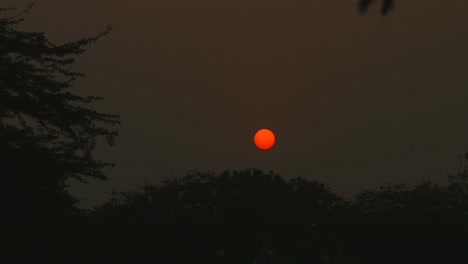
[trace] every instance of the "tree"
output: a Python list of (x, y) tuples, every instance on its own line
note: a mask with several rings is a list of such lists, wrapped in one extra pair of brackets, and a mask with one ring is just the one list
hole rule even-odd
[[(451, 262), (466, 257), (463, 250), (467, 245), (466, 241), (458, 238), (466, 236), (468, 229), (466, 200), (467, 202), (466, 181), (462, 172), (456, 176), (449, 176), (449, 185), (439, 185), (427, 180), (415, 186), (407, 186), (402, 184), (382, 186), (377, 189), (361, 192), (356, 198), (353, 207), (358, 211), (358, 216), (353, 218), (353, 229), (348, 230), (346, 247), (349, 255), (355, 254), (360, 248), (368, 248), (368, 253), (364, 255), (367, 260), (359, 263), (375, 263), (375, 260), (384, 256), (389, 263), (430, 263)], [(388, 263), (382, 261), (378, 263)]]
[(83, 77), (83, 73), (71, 71), (71, 66), (79, 55), (86, 51), (89, 46), (110, 32), (111, 26), (94, 36), (62, 44), (51, 43), (42, 32), (28, 32), (17, 30), (16, 26), (23, 21), (35, 2), (18, 15), (10, 15), (16, 9), (8, 8), (0, 8), (0, 73), (0, 143), (1, 173), (6, 184), (16, 197), (26, 197), (33, 200), (37, 206), (51, 203), (56, 207), (70, 207), (75, 201), (66, 191), (66, 180), (72, 178), (85, 182), (87, 178), (106, 179), (103, 169), (114, 164), (94, 159), (92, 155), (98, 138), (104, 135), (109, 145), (113, 144), (118, 131), (110, 127), (119, 124), (119, 115), (100, 113), (90, 108), (89, 104), (102, 99), (98, 97), (89, 96), (85, 97), (74, 94), (69, 91), (78, 77)]
[[(342, 203), (342, 199), (327, 188), (324, 184), (301, 178), (292, 179), (287, 181), (272, 172), (267, 173), (254, 169), (219, 173), (205, 173), (193, 171), (181, 178), (168, 178), (157, 184), (147, 184), (137, 191), (115, 193), (113, 199), (93, 212), (92, 216), (102, 224), (95, 227), (100, 245), (104, 247), (116, 239), (111, 233), (119, 230), (119, 238), (124, 238), (117, 243), (118, 250), (113, 250), (114, 257), (119, 253), (118, 259), (144, 249), (145, 254), (153, 254), (156, 262), (207, 263), (222, 256), (228, 263), (251, 263), (256, 258), (258, 264), (271, 258), (273, 252), (283, 263), (309, 263), (321, 256), (333, 253), (334, 237), (324, 235), (333, 234), (334, 224), (331, 220)], [(111, 223), (116, 226), (108, 227), (105, 223)]]
[(94, 159), (92, 154), (98, 138), (105, 137), (109, 146), (113, 144), (118, 131), (110, 127), (119, 124), (119, 115), (100, 113), (88, 106), (102, 98), (90, 96), (80, 96), (70, 92), (75, 80), (85, 74), (70, 70), (75, 58), (86, 51), (88, 47), (110, 32), (111, 26), (94, 36), (62, 44), (52, 44), (42, 32), (29, 32), (18, 30), (17, 26), (24, 20), (35, 2), (32, 2), (21, 14), (14, 14), (15, 8), (0, 8), (0, 174), (2, 178), (2, 189), (3, 201), (2, 212), (6, 230), (3, 237), (7, 244), (6, 251), (17, 256), (53, 259), (57, 260), (60, 254), (69, 254), (81, 243), (86, 240), (76, 238), (80, 235), (79, 229), (69, 227), (77, 220), (76, 200), (66, 190), (66, 181), (72, 177), (83, 182), (87, 179), (106, 179), (103, 169), (114, 164)]

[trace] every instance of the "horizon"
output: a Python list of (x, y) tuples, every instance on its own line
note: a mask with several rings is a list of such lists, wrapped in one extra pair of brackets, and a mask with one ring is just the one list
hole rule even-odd
[[(29, 31), (43, 31), (55, 44), (96, 34), (110, 24), (115, 26), (114, 30), (78, 58), (72, 69), (84, 72), (86, 76), (78, 80), (71, 91), (79, 94), (103, 96), (105, 100), (95, 104), (96, 109), (121, 115), (122, 122), (115, 147), (107, 148), (99, 145), (95, 153), (96, 158), (116, 163), (117, 167), (105, 170), (110, 180), (102, 182), (91, 180), (88, 185), (71, 181), (71, 193), (82, 200), (81, 206), (90, 207), (106, 201), (111, 190), (131, 190), (144, 180), (156, 182), (163, 176), (182, 176), (191, 169), (222, 171), (250, 168), (274, 171), (285, 177), (302, 177), (326, 183), (337, 193), (352, 197), (361, 190), (391, 183), (415, 184), (426, 178), (442, 183), (447, 175), (456, 173), (459, 155), (467, 150), (468, 123), (461, 121), (466, 114), (465, 99), (468, 95), (466, 70), (468, 66), (468, 35), (460, 25), (468, 23), (461, 3), (441, 5), (436, 0), (426, 1), (423, 9), (419, 3), (399, 2), (392, 12), (383, 18), (375, 4), (363, 15), (359, 15), (356, 3), (338, 3), (327, 1), (241, 1), (221, 3), (210, 0), (195, 3), (183, 0), (163, 3), (89, 0), (65, 4), (57, 1), (38, 1), (19, 28)], [(261, 127), (270, 127), (278, 137), (278, 143), (268, 152), (258, 152), (252, 141), (253, 133)], [(6, 1), (6, 5), (22, 8), (28, 1)]]

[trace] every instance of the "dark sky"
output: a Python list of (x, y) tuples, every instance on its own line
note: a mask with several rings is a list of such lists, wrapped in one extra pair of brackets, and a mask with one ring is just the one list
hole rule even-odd
[[(169, 0), (161, 1), (139, 0), (83, 0), (77, 1), (39, 0), (21, 29), (46, 32), (51, 40), (57, 43), (95, 34), (111, 23), (116, 29), (78, 60), (74, 69), (85, 72), (87, 76), (76, 83), (74, 93), (103, 96), (107, 100), (95, 105), (99, 111), (121, 113), (122, 124), (116, 146), (110, 149), (100, 146), (96, 153), (97, 157), (115, 162), (118, 166), (108, 170), (109, 182), (72, 183), (71, 193), (84, 200), (82, 206), (96, 205), (108, 199), (111, 189), (130, 190), (147, 180), (153, 182), (164, 176), (179, 176), (191, 169), (214, 171), (253, 168), (275, 171), (286, 177), (304, 177), (325, 182), (335, 191), (348, 197), (363, 189), (389, 183), (416, 183), (426, 176), (438, 182), (457, 170), (457, 155), (468, 150), (468, 21), (466, 1), (460, 0), (447, 2), (437, 0), (397, 1), (395, 12), (382, 18), (376, 5), (364, 16), (358, 15), (356, 1), (310, 0)], [(272, 129), (277, 137), (277, 144), (269, 152), (255, 149), (253, 138), (255, 131), (264, 127)], [(3, 5), (23, 6), (30, 1), (2, 0)]]

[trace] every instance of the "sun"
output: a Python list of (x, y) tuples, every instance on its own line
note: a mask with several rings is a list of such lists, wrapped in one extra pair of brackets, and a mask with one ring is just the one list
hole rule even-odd
[(275, 136), (271, 130), (265, 128), (257, 131), (254, 137), (254, 142), (257, 147), (262, 150), (267, 150), (271, 148), (274, 145), (275, 141)]

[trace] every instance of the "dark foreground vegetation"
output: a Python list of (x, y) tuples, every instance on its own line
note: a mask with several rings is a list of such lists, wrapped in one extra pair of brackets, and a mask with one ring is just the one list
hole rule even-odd
[(466, 173), (451, 177), (447, 185), (441, 186), (427, 181), (411, 188), (402, 185), (386, 186), (359, 194), (353, 202), (347, 202), (317, 182), (298, 178), (287, 181), (277, 175), (256, 170), (247, 170), (220, 174), (192, 172), (180, 179), (169, 179), (157, 185), (145, 185), (140, 191), (116, 194), (113, 200), (89, 214), (94, 232), (101, 239), (95, 246), (97, 252), (109, 252), (108, 257), (126, 258), (130, 261), (135, 258), (151, 256), (163, 263), (416, 263), (440, 263), (468, 256), (467, 246), (468, 200)]
[[(374, 263), (453, 263), (468, 257), (468, 185), (466, 172), (449, 178), (447, 185), (438, 185), (427, 181), (412, 187), (401, 185), (386, 186), (360, 193), (352, 202), (343, 200), (320, 183), (300, 178), (286, 180), (277, 175), (256, 170), (216, 173), (189, 172), (185, 177), (167, 179), (158, 184), (147, 184), (137, 191), (115, 193), (113, 199), (100, 207), (87, 211), (73, 208), (51, 212), (51, 207), (58, 203), (39, 205), (32, 217), (12, 224), (8, 229), (10, 236), (6, 237), (7, 251), (14, 256), (65, 262), (75, 261), (79, 262), (92, 261), (138, 263)], [(16, 217), (7, 212), (4, 217)]]
[[(76, 207), (77, 200), (67, 192), (66, 180), (106, 179), (103, 169), (114, 164), (96, 160), (92, 155), (97, 138), (104, 137), (111, 146), (118, 132), (111, 126), (120, 124), (118, 115), (100, 113), (87, 106), (100, 98), (78, 96), (69, 92), (75, 79), (84, 75), (70, 70), (75, 58), (110, 30), (106, 30), (94, 36), (63, 44), (53, 44), (41, 33), (18, 31), (16, 27), (28, 12), (29, 8), (16, 15), (12, 9), (0, 9), (0, 68), (0, 173), (2, 181), (2, 259), (10, 259), (4, 263), (32, 262), (49, 263), (254, 263), (463, 263), (468, 259), (468, 189), (467, 156), (461, 158), (460, 173), (448, 177), (446, 184), (441, 185), (425, 181), (416, 186), (390, 185), (360, 193), (351, 201), (346, 201), (319, 182), (298, 178), (287, 180), (273, 173), (251, 170), (216, 173), (189, 172), (185, 177), (166, 179), (158, 184), (148, 184), (133, 192), (116, 192), (110, 201), (92, 210), (84, 210)], [(362, 10), (375, 1), (362, 1)], [(391, 6), (389, 1), (383, 1), (386, 12)]]

